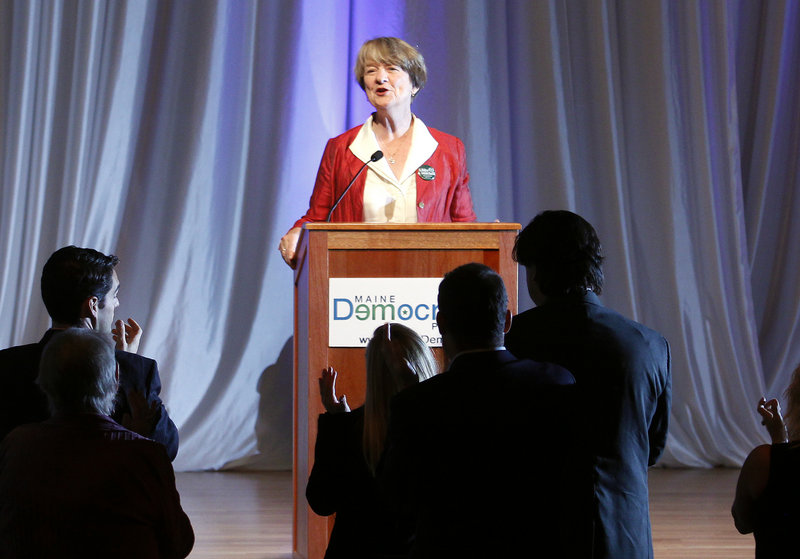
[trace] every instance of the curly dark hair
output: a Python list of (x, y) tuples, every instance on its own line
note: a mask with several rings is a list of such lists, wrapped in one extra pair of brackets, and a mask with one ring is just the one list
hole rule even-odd
[(587, 221), (577, 214), (563, 210), (549, 210), (540, 213), (521, 231), (516, 240), (512, 255), (515, 261), (527, 267), (534, 266), (536, 283), (543, 294), (549, 297), (591, 291), (601, 294), (603, 285), (603, 274), (602, 267), (603, 257), (601, 244), (594, 228)]
[(79, 322), (81, 305), (89, 297), (96, 296), (100, 301), (101, 309), (105, 295), (111, 290), (113, 282), (113, 271), (119, 260), (116, 255), (106, 255), (93, 249), (76, 247), (71, 245), (60, 249), (53, 253), (43, 267), (41, 282), (42, 297), (50, 317), (56, 322), (73, 325)]

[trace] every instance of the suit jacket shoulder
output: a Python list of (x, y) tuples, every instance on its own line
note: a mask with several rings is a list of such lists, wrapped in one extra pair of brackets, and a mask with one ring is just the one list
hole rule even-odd
[(0, 441), (4, 438), (9, 432), (19, 425), (42, 421), (50, 416), (46, 397), (35, 382), (38, 374), (38, 365), (43, 345), (37, 343), (8, 348), (0, 351)]
[(112, 416), (115, 421), (121, 422), (124, 416), (131, 413), (130, 403), (127, 396), (130, 391), (136, 391), (144, 395), (149, 405), (154, 405), (157, 409), (157, 421), (152, 434), (152, 439), (164, 445), (170, 460), (174, 460), (177, 454), (179, 445), (179, 434), (177, 428), (171, 419), (160, 397), (161, 382), (156, 361), (146, 357), (124, 351), (116, 350), (116, 358), (120, 368), (120, 387)]
[[(46, 420), (50, 415), (47, 399), (36, 383), (40, 358), (45, 345), (57, 331), (48, 330), (38, 343), (17, 346), (0, 351), (0, 439), (17, 426)], [(157, 422), (151, 438), (165, 446), (169, 459), (174, 459), (177, 454), (179, 441), (178, 432), (160, 398), (161, 382), (156, 361), (136, 354), (117, 350), (115, 356), (120, 368), (120, 388), (115, 401), (115, 408), (111, 418), (120, 423), (125, 415), (131, 413), (127, 395), (132, 389), (143, 394), (148, 402), (157, 408)]]

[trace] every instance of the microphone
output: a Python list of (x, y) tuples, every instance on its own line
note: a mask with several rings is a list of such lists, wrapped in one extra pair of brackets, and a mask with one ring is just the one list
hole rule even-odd
[(376, 162), (383, 157), (383, 152), (379, 150), (371, 154), (369, 161), (365, 162), (350, 182), (342, 194), (338, 198), (330, 210), (325, 221), (330, 222), (332, 214), (336, 208), (352, 186), (356, 180), (370, 162)]

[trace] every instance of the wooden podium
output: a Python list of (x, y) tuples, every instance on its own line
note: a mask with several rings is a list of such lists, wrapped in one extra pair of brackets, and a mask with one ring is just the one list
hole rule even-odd
[[(323, 412), (317, 380), (323, 368), (330, 365), (341, 373), (337, 380), (337, 393), (347, 395), (348, 403), (353, 409), (363, 404), (365, 395), (365, 353), (363, 347), (329, 347), (329, 278), (389, 278), (440, 277), (457, 266), (471, 262), (483, 263), (497, 271), (505, 281), (511, 312), (517, 314), (517, 266), (511, 256), (514, 242), (521, 225), (514, 223), (442, 223), (410, 224), (308, 223), (304, 227), (297, 249), (297, 266), (295, 274), (294, 371), (294, 445), (293, 478), (294, 495), (293, 544), (294, 556), (306, 559), (322, 559), (334, 518), (320, 517), (309, 509), (305, 496), (305, 487), (313, 464), (318, 415)], [(435, 352), (441, 361), (441, 351), (437, 348)]]

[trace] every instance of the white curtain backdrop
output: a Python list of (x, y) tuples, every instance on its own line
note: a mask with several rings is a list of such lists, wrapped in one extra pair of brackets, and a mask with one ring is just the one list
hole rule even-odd
[[(665, 334), (673, 348), (674, 397), (669, 441), (662, 464), (672, 466), (738, 465), (754, 445), (767, 440), (754, 409), (760, 395), (779, 396), (800, 359), (800, 218), (800, 138), (800, 1), (544, 0), (233, 0), (203, 1), (1, 0), (0, 5), (0, 333), (0, 347), (37, 341), (49, 324), (39, 293), (39, 275), (46, 257), (65, 244), (88, 246), (120, 256), (120, 317), (133, 316), (146, 329), (140, 352), (159, 361), (165, 402), (182, 435), (176, 470), (242, 467), (291, 468), (292, 275), (275, 250), (280, 237), (306, 208), (325, 140), (363, 122), (371, 110), (351, 73), (355, 53), (363, 40), (384, 34), (403, 37), (424, 52), (430, 76), (413, 109), (427, 124), (459, 136), (466, 144), (477, 218), (525, 223), (543, 209), (571, 209), (596, 226), (607, 254), (605, 303)], [(530, 306), (522, 276), (521, 308)]]

